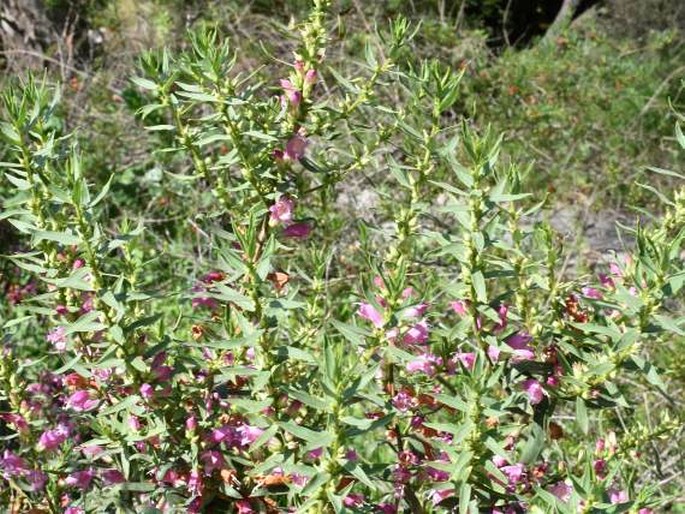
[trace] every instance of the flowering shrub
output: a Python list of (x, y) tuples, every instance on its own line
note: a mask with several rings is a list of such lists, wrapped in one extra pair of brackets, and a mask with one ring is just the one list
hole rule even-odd
[[(2, 131), (13, 157), (0, 165), (12, 194), (5, 199), (2, 218), (13, 225), (17, 240), (7, 260), (4, 337), (0, 367), (1, 504), (17, 512), (506, 512), (651, 512), (669, 499), (642, 480), (633, 461), (650, 445), (682, 432), (679, 413), (662, 410), (651, 424), (616, 417), (634, 401), (634, 384), (653, 397), (668, 396), (669, 383), (660, 377), (658, 351), (684, 335), (678, 312), (682, 298), (685, 189), (674, 194), (660, 223), (625, 230), (636, 240), (632, 253), (611, 257), (594, 278), (565, 275), (561, 241), (545, 223), (531, 221), (542, 206), (523, 192), (520, 171), (497, 166), (500, 140), (448, 122), (442, 115), (456, 100), (459, 77), (435, 62), (408, 69), (399, 58), (412, 38), (412, 28), (403, 19), (391, 23), (382, 51), (369, 48), (361, 76), (347, 79), (325, 65), (327, 1), (317, 0), (285, 78), (235, 68), (235, 54), (216, 32), (195, 33), (185, 54), (151, 53), (142, 60), (143, 76), (132, 79), (150, 101), (139, 111), (148, 131), (156, 133), (164, 177), (193, 201), (181, 201), (182, 223), (172, 229), (129, 219), (110, 198), (118, 177), (93, 185), (81, 163), (77, 135), (60, 133), (58, 102), (43, 83), (32, 79), (5, 93)], [(347, 177), (368, 173), (377, 196), (375, 214), (362, 219), (342, 203)]]

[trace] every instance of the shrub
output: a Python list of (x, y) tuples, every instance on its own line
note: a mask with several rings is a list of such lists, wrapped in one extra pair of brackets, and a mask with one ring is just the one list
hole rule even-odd
[[(366, 50), (366, 67), (348, 77), (325, 65), (327, 1), (318, 0), (301, 33), (292, 66), (273, 62), (251, 72), (234, 70), (236, 52), (214, 31), (195, 33), (186, 52), (147, 54), (133, 83), (146, 97), (139, 114), (157, 138), (160, 165), (155, 180), (178, 216), (157, 226), (141, 210), (120, 210), (111, 202), (120, 177), (94, 184), (95, 172), (84, 167), (76, 135), (59, 133), (57, 100), (42, 82), (32, 79), (5, 92), (2, 130), (11, 158), (1, 166), (10, 192), (4, 199), (3, 214), (19, 235), (5, 264), (4, 345), (0, 362), (3, 506), (37, 512), (438, 512), (644, 512), (669, 502), (668, 490), (643, 483), (648, 474), (634, 457), (682, 431), (678, 410), (644, 418), (634, 403), (639, 391), (655, 404), (668, 397), (671, 381), (660, 378), (656, 354), (681, 336), (682, 254), (685, 190), (663, 199), (668, 208), (660, 225), (634, 228), (636, 245), (629, 258), (616, 258), (600, 277), (569, 278), (562, 273), (564, 250), (548, 225), (526, 222), (541, 206), (523, 191), (519, 169), (497, 164), (502, 140), (489, 132), (478, 134), (465, 123), (451, 125), (443, 114), (457, 102), (460, 77), (431, 61), (403, 71), (396, 64), (414, 30), (400, 18), (383, 33), (384, 51)], [(351, 206), (362, 193), (345, 187), (350, 177), (368, 172), (384, 178), (372, 187), (373, 210), (359, 216)]]

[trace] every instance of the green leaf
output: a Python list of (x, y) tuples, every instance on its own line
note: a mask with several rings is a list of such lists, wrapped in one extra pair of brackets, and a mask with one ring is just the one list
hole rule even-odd
[(79, 237), (69, 232), (38, 231), (35, 231), (33, 235), (33, 242), (35, 243), (42, 240), (47, 240), (54, 241), (66, 246), (77, 245), (81, 242)]
[(159, 86), (154, 82), (148, 79), (140, 77), (132, 77), (130, 80), (136, 85), (144, 89), (148, 90), (153, 91), (157, 90)]
[(95, 332), (104, 329), (108, 326), (98, 321), (97, 320), (103, 315), (98, 311), (90, 311), (81, 316), (78, 320), (65, 326), (66, 330), (66, 334), (88, 332)]
[(477, 271), (471, 275), (472, 282), (477, 296), (478, 301), (482, 303), (487, 303), (487, 295), (484, 277), (481, 271)]
[(303, 427), (292, 422), (283, 422), (279, 424), (283, 429), (292, 434), (292, 435), (309, 443), (315, 444), (319, 447), (327, 447), (333, 440), (333, 435), (328, 432), (318, 432), (305, 427)]
[(576, 421), (580, 429), (583, 433), (587, 435), (589, 431), (589, 421), (588, 417), (587, 408), (585, 402), (582, 397), (576, 397)]

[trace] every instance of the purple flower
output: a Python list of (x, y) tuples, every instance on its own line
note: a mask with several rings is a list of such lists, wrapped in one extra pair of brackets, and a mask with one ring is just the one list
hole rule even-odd
[(100, 402), (97, 400), (91, 399), (89, 391), (83, 390), (78, 390), (70, 395), (66, 403), (67, 407), (79, 412), (92, 410), (98, 406)]
[(89, 488), (92, 481), (95, 475), (94, 471), (91, 469), (87, 469), (87, 470), (75, 472), (69, 475), (65, 480), (65, 484), (71, 487), (74, 487), (82, 490), (86, 490)]
[(427, 303), (422, 303), (417, 305), (409, 307), (410, 308), (405, 309), (403, 314), (405, 318), (418, 318), (424, 315), (428, 307)]
[(595, 299), (599, 300), (603, 298), (603, 294), (597, 289), (592, 287), (583, 287), (581, 291), (582, 291), (582, 293), (586, 298)]
[(468, 304), (466, 301), (462, 300), (458, 300), (450, 303), (451, 308), (453, 309), (455, 313), (461, 316), (463, 316), (467, 315), (468, 311)]
[(46, 336), (47, 341), (51, 343), (58, 352), (64, 352), (66, 349), (67, 340), (66, 337), (66, 328), (63, 326), (59, 326), (48, 333), (47, 338)]
[(280, 84), (284, 91), (284, 94), (281, 98), (281, 102), (284, 107), (288, 105), (288, 102), (294, 109), (298, 108), (302, 98), (301, 92), (297, 90), (290, 80), (285, 79), (281, 79)]
[(487, 354), (490, 359), (493, 363), (495, 363), (499, 360), (499, 356), (501, 352), (499, 348), (493, 345), (490, 345), (487, 350)]
[(305, 153), (308, 143), (306, 139), (299, 134), (295, 134), (287, 143), (285, 149), (283, 153), (283, 159), (297, 161), (304, 157)]
[(352, 493), (347, 495), (343, 500), (344, 505), (349, 508), (357, 507), (361, 507), (365, 500), (364, 495), (356, 493)]
[(241, 425), (236, 431), (240, 436), (240, 444), (243, 446), (248, 446), (255, 442), (264, 432), (264, 430), (260, 428), (248, 425)]
[(429, 337), (429, 326), (425, 320), (421, 320), (413, 326), (404, 334), (403, 339), (404, 344), (423, 344), (427, 342)]
[(85, 512), (82, 508), (73, 506), (71, 506), (66, 508), (63, 514), (85, 514)]
[(498, 323), (494, 326), (494, 331), (497, 332), (503, 331), (507, 326), (508, 322), (507, 318), (508, 314), (508, 306), (505, 304), (501, 304), (498, 310), (498, 315), (499, 319)]
[(316, 83), (317, 79), (317, 71), (314, 69), (309, 69), (305, 74), (304, 79), (304, 83), (309, 86), (311, 87), (312, 86)]
[(204, 473), (207, 475), (211, 475), (214, 470), (219, 470), (223, 468), (226, 464), (223, 456), (220, 451), (213, 450), (209, 450), (202, 453), (200, 457), (204, 467)]
[(394, 407), (401, 412), (406, 412), (411, 409), (415, 408), (418, 404), (417, 400), (405, 390), (401, 390), (393, 397), (392, 402)]
[(624, 503), (629, 501), (629, 497), (627, 491), (623, 490), (619, 490), (612, 488), (607, 491), (609, 495), (610, 502), (613, 504), (619, 504)]
[(550, 486), (549, 486), (547, 490), (556, 497), (563, 502), (567, 502), (570, 498), (574, 488), (570, 485), (563, 481), (560, 481)]
[(0, 457), (0, 468), (3, 472), (3, 476), (7, 477), (12, 476), (18, 476), (24, 474), (28, 470), (24, 459), (20, 457), (8, 450), (5, 450), (1, 459)]
[(506, 341), (506, 344), (511, 347), (514, 351), (513, 361), (530, 360), (534, 359), (535, 357), (534, 351), (532, 347), (527, 344), (532, 340), (532, 336), (524, 332), (517, 332)]
[(153, 387), (149, 384), (145, 383), (141, 385), (140, 389), (140, 393), (143, 398), (147, 400), (151, 399), (154, 395), (154, 391)]
[(383, 316), (378, 312), (375, 307), (368, 303), (361, 302), (357, 314), (361, 317), (369, 321), (378, 328), (382, 328), (384, 324)]
[(26, 475), (26, 479), (30, 485), (32, 491), (37, 492), (43, 490), (48, 479), (48, 476), (43, 472), (39, 470), (30, 470)]
[(514, 486), (521, 482), (524, 478), (525, 474), (525, 469), (524, 465), (519, 463), (520, 464), (509, 465), (501, 467), (500, 469), (505, 476), (507, 477), (509, 486)]
[(119, 484), (125, 482), (125, 478), (123, 474), (119, 470), (113, 469), (109, 469), (101, 472), (101, 475), (103, 482), (106, 486)]
[(283, 195), (269, 208), (271, 225), (275, 225), (282, 223), (287, 225), (292, 221), (293, 213), (295, 206), (294, 200), (288, 196)]
[(299, 239), (306, 239), (310, 234), (312, 230), (311, 225), (305, 222), (297, 222), (299, 223), (294, 223), (286, 227), (282, 232), (284, 237)]
[(448, 498), (454, 495), (455, 491), (454, 489), (448, 489), (435, 490), (429, 491), (428, 495), (433, 505), (437, 505), (447, 498)]
[(406, 366), (407, 371), (411, 373), (416, 373), (420, 372), (431, 376), (435, 374), (437, 366), (442, 365), (442, 360), (441, 358), (429, 353), (424, 353), (408, 363)]
[(69, 428), (65, 425), (58, 425), (55, 429), (44, 431), (39, 438), (38, 446), (39, 450), (43, 450), (50, 451), (55, 449), (61, 445), (69, 436)]
[(454, 354), (450, 362), (451, 367), (456, 371), (456, 365), (458, 361), (463, 367), (469, 370), (472, 370), (475, 363), (476, 355), (472, 352), (459, 352)]
[(523, 389), (528, 396), (529, 400), (532, 405), (535, 405), (541, 402), (545, 394), (545, 392), (540, 382), (534, 379), (527, 379), (521, 383)]

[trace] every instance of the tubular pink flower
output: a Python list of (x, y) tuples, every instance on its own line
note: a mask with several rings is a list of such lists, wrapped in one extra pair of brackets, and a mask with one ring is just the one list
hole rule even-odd
[(534, 351), (532, 347), (527, 344), (532, 341), (532, 337), (528, 334), (524, 332), (517, 332), (506, 341), (506, 344), (511, 347), (514, 351), (513, 361), (529, 360), (533, 360), (535, 357)]
[(242, 425), (235, 430), (240, 436), (240, 444), (243, 446), (248, 446), (255, 442), (264, 432), (264, 430), (260, 428), (248, 425)]
[(573, 491), (573, 487), (565, 482), (564, 481), (560, 481), (550, 486), (549, 486), (547, 490), (561, 501), (566, 503), (570, 498)]
[(98, 400), (91, 399), (89, 391), (83, 390), (78, 390), (70, 395), (66, 403), (67, 407), (73, 410), (78, 412), (87, 411), (91, 410), (95, 408), (99, 405), (100, 401)]
[(427, 323), (425, 320), (421, 320), (413, 326), (404, 334), (403, 339), (404, 344), (423, 344), (427, 342), (429, 337), (429, 328)]
[(38, 442), (38, 449), (48, 451), (54, 450), (67, 440), (70, 434), (70, 431), (66, 425), (59, 425), (54, 429), (44, 431), (41, 435)]
[(541, 402), (545, 394), (545, 392), (540, 382), (534, 379), (527, 379), (521, 383), (523, 389), (528, 396), (529, 400), (532, 405), (535, 405)]
[(424, 353), (408, 363), (406, 366), (407, 371), (411, 373), (424, 373), (430, 376), (434, 375), (438, 366), (442, 365), (442, 360), (441, 358), (429, 353)]
[(37, 492), (43, 490), (48, 480), (48, 476), (43, 472), (39, 470), (30, 470), (26, 475), (26, 479), (30, 486), (32, 491)]
[(311, 234), (312, 228), (308, 223), (304, 222), (300, 222), (289, 225), (282, 232), (284, 237), (299, 239), (306, 239)]
[(418, 318), (424, 315), (428, 308), (428, 304), (424, 303), (423, 303), (409, 307), (404, 310), (403, 315), (406, 318)]
[(103, 482), (105, 486), (120, 484), (125, 482), (125, 478), (123, 474), (119, 470), (113, 469), (110, 469), (101, 471), (101, 477)]
[(594, 299), (598, 299), (598, 300), (603, 298), (603, 294), (597, 289), (592, 287), (583, 287), (581, 291), (582, 291), (583, 296), (587, 298)]
[(468, 303), (463, 300), (451, 301), (450, 306), (454, 312), (460, 316), (464, 316), (468, 314)]
[(295, 134), (287, 143), (285, 148), (284, 155), (284, 159), (289, 160), (297, 161), (304, 157), (305, 153), (308, 143), (306, 139), (299, 134)]
[(204, 467), (204, 471), (205, 475), (211, 475), (214, 470), (219, 470), (226, 466), (226, 462), (221, 452), (214, 450), (209, 450), (202, 453), (200, 457)]
[(627, 491), (623, 490), (618, 490), (613, 488), (606, 491), (609, 495), (610, 502), (613, 504), (619, 504), (624, 503), (629, 501), (629, 497)]
[(383, 316), (378, 311), (375, 307), (368, 303), (362, 302), (359, 307), (357, 314), (364, 319), (368, 320), (377, 328), (382, 328), (384, 324)]
[(90, 486), (95, 474), (92, 469), (87, 469), (87, 470), (75, 472), (69, 475), (65, 480), (65, 484), (68, 486), (83, 490), (87, 490)]
[(29, 470), (23, 458), (20, 457), (8, 450), (4, 450), (2, 459), (0, 457), (0, 469), (5, 477), (16, 476), (22, 475)]
[(66, 349), (67, 340), (66, 337), (66, 329), (64, 326), (60, 326), (49, 332), (46, 338), (48, 342), (50, 342), (58, 352), (64, 352)]
[(292, 222), (294, 208), (295, 204), (293, 199), (284, 195), (279, 198), (269, 209), (270, 213), (270, 220), (272, 225), (276, 225), (282, 223), (286, 225)]

